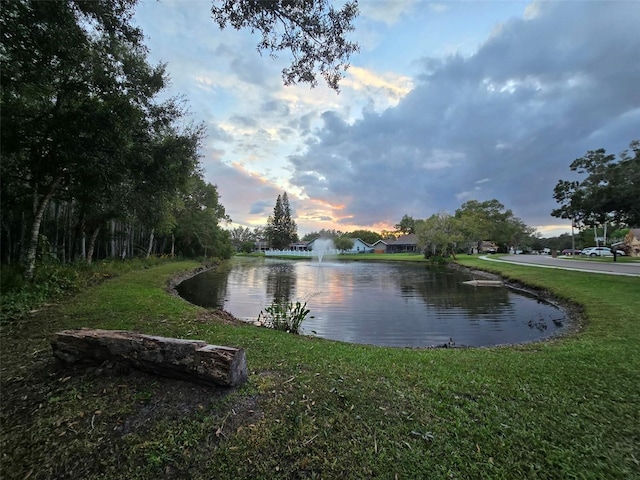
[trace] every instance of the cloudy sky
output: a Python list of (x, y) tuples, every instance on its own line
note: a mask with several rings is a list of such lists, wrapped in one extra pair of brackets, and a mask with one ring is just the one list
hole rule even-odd
[(205, 122), (208, 131), (202, 161), (207, 181), (217, 185), (222, 203), (236, 226), (264, 226), (279, 194), (287, 190), (300, 235), (327, 227), (344, 231), (393, 229), (405, 213), (419, 220), (439, 212), (453, 213), (466, 201), (496, 199), (546, 237), (569, 231), (566, 222), (549, 216), (556, 204), (551, 192), (559, 179), (571, 179), (570, 162), (595, 148), (618, 154), (640, 135), (640, 1), (442, 1), (360, 0), (360, 13), (351, 39), (359, 43), (361, 51), (353, 56), (339, 95), (322, 84), (312, 90), (306, 85), (284, 87), (280, 71), (290, 63), (286, 54), (275, 60), (255, 50), (259, 37), (247, 31), (220, 30), (210, 16), (211, 0), (141, 0), (135, 20), (144, 31), (152, 62), (166, 62), (172, 82), (168, 94), (185, 96), (194, 122)]

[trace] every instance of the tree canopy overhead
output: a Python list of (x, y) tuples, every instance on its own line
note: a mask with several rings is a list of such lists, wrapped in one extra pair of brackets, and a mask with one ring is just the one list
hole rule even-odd
[(316, 70), (323, 77), (330, 88), (339, 91), (339, 82), (349, 65), (349, 56), (359, 50), (357, 43), (347, 40), (347, 34), (354, 30), (353, 22), (358, 13), (357, 0), (346, 2), (340, 10), (335, 9), (330, 0), (215, 0), (212, 9), (213, 18), (221, 29), (229, 25), (236, 29), (248, 28), (253, 32), (259, 32), (262, 38), (257, 47), (260, 52), (267, 50), (273, 58), (286, 49), (291, 52), (292, 60), (290, 66), (283, 68), (282, 75), (285, 85), (300, 83), (308, 83), (313, 87), (317, 85)]

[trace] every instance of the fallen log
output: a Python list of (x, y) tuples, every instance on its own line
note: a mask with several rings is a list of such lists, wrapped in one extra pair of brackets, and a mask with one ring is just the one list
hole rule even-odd
[(107, 361), (123, 363), (134, 368), (164, 376), (210, 385), (236, 386), (246, 382), (248, 374), (244, 349), (212, 345), (200, 340), (188, 340), (140, 334), (134, 332), (83, 328), (76, 330), (67, 330), (56, 333), (52, 341), (53, 355), (66, 363), (101, 363)]

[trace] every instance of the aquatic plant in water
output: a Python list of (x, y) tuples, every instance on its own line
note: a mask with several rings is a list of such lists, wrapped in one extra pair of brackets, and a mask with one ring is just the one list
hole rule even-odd
[(299, 301), (295, 302), (275, 301), (259, 313), (258, 318), (258, 323), (274, 329), (291, 333), (299, 334), (300, 326), (310, 312), (307, 308), (307, 302), (303, 303)]

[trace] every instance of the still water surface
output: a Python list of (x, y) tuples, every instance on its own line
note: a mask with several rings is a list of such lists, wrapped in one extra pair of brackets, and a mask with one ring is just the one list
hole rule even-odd
[(237, 258), (213, 270), (205, 272), (185, 281), (178, 286), (178, 293), (188, 301), (209, 308), (224, 309), (240, 319), (255, 320), (260, 312), (275, 299), (287, 301), (306, 301), (311, 313), (302, 326), (302, 333), (346, 342), (403, 347), (424, 347), (453, 343), (457, 346), (486, 346), (509, 343), (520, 343), (545, 338), (560, 333), (566, 321), (565, 314), (556, 307), (504, 287), (475, 287), (462, 283), (473, 278), (464, 272), (415, 264), (351, 261), (299, 261)]

